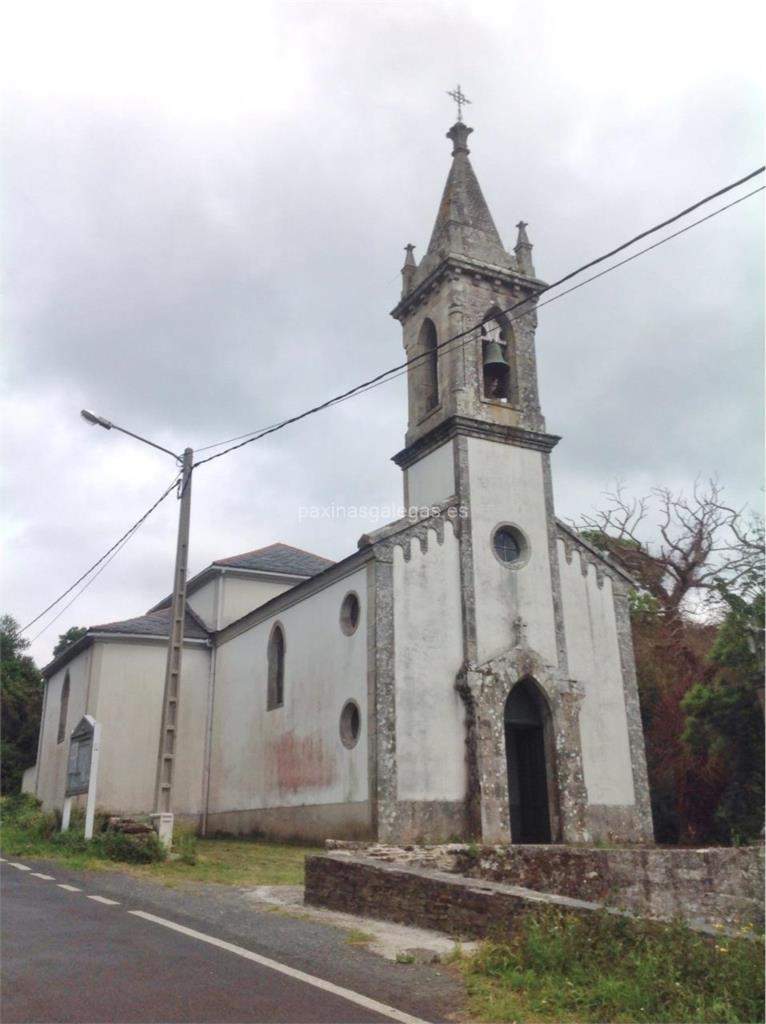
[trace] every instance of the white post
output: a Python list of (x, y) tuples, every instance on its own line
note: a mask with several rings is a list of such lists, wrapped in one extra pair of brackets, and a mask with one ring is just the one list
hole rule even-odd
[(99, 756), (101, 725), (97, 721), (93, 727), (93, 735), (89, 782), (86, 802), (85, 839), (89, 840), (93, 838), (94, 820), (96, 801), (97, 779)]
[(66, 797), (64, 802), (62, 814), (61, 832), (64, 832), (68, 831), (70, 823), (72, 797)]

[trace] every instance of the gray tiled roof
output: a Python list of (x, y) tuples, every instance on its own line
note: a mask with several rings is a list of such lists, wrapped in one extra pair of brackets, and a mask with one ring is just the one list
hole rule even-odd
[(333, 565), (333, 561), (283, 543), (275, 543), (265, 547), (213, 562), (214, 566), (246, 569), (308, 577), (314, 576)]
[[(93, 626), (89, 628), (89, 633), (102, 633), (125, 634), (168, 637), (170, 630), (170, 608), (166, 607), (131, 619)], [(200, 622), (187, 608), (184, 634), (187, 639), (207, 639), (209, 635)]]

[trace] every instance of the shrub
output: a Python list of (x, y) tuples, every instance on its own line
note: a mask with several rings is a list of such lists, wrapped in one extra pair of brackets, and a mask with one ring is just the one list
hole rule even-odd
[(94, 843), (98, 842), (103, 850), (103, 855), (111, 860), (132, 863), (150, 863), (164, 860), (166, 856), (166, 849), (155, 833), (129, 834), (112, 831), (106, 831)]

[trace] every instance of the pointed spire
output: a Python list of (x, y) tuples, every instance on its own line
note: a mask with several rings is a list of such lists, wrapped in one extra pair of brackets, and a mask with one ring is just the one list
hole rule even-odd
[(404, 264), (402, 268), (402, 296), (407, 295), (411, 289), (413, 277), (417, 268), (417, 264), (413, 254), (415, 246), (409, 242), (405, 247), (406, 255)]
[(500, 266), (508, 266), (510, 259), (503, 246), (468, 156), (469, 152), (467, 141), (473, 129), (458, 120), (446, 134), (453, 144), (453, 160), (442, 197), (426, 256), (430, 258), (429, 263), (449, 253), (461, 255)]
[(517, 239), (514, 249), (519, 270), (522, 274), (533, 277), (535, 273), (532, 257), (532, 246), (526, 233), (527, 223), (522, 220), (516, 225), (518, 230)]

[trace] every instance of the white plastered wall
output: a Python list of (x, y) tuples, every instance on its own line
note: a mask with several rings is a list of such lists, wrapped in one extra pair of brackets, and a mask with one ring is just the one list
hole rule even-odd
[[(209, 812), (363, 802), (368, 800), (367, 753), (367, 571), (366, 566), (221, 644), (217, 651)], [(284, 627), (285, 645), (284, 706), (267, 711), (267, 645), (275, 621)], [(348, 699), (354, 699), (360, 708), (361, 730), (357, 744), (350, 750), (341, 743), (339, 727), (341, 710)], [(359, 626), (349, 637), (340, 628), (340, 607), (347, 592), (355, 591), (360, 601)]]
[[(550, 664), (555, 665), (558, 659), (555, 632), (542, 459), (541, 453), (533, 450), (468, 437), (468, 455), (473, 549), (475, 572), (477, 651), (479, 663), (483, 663), (507, 650), (513, 643), (513, 620), (520, 614), (526, 626), (527, 644)], [(501, 523), (511, 523), (522, 531), (529, 545), (529, 561), (518, 570), (501, 564), (493, 553), (492, 532)]]
[(585, 695), (580, 709), (580, 725), (584, 776), (589, 803), (599, 805), (632, 805), (635, 801), (622, 673), (611, 579), (605, 575), (602, 588), (598, 586), (595, 567), (590, 563), (584, 576), (579, 551), (573, 550), (571, 562), (567, 561), (564, 544), (559, 540), (558, 546), (563, 608), (570, 676), (583, 686)]
[(454, 460), (453, 455), (453, 442), (449, 441), (420, 459), (406, 470), (408, 491), (407, 502), (410, 507), (424, 508), (439, 504), (455, 494)]
[[(42, 738), (40, 746), (37, 785), (37, 796), (42, 800), (45, 811), (63, 806), (69, 737), (75, 726), (88, 710), (86, 704), (91, 661), (94, 655), (94, 648), (90, 647), (77, 655), (66, 665), (47, 680), (44, 713), (41, 724)], [(63, 742), (57, 744), (62, 689), (68, 672), (70, 682), (68, 708)]]
[(446, 524), (442, 544), (438, 543), (436, 530), (428, 530), (428, 550), (424, 553), (417, 538), (412, 538), (410, 560), (406, 562), (401, 546), (394, 546), (393, 578), (394, 592), (394, 639), (396, 694), (397, 795), (399, 800), (463, 800), (466, 792), (464, 707), (455, 687), (455, 679), (463, 661), (459, 545), (451, 525)]
[(187, 603), (202, 620), (209, 629), (213, 630), (218, 628), (218, 597), (219, 581), (217, 577), (210, 580), (202, 586), (189, 593), (187, 597)]
[(221, 618), (217, 628), (222, 628), (235, 621), (264, 604), (269, 600), (294, 586), (294, 582), (286, 582), (281, 580), (254, 579), (225, 574), (220, 578), (223, 589), (221, 608)]
[[(136, 641), (96, 642), (49, 679), (37, 791), (46, 809), (63, 806), (69, 735), (85, 712), (93, 716), (102, 726), (97, 796), (97, 808), (120, 813), (149, 813), (153, 808), (155, 777), (167, 651), (166, 642)], [(201, 808), (204, 737), (210, 651), (203, 646), (184, 647), (177, 752), (174, 780), (173, 810), (180, 814), (198, 814)], [(62, 684), (68, 669), (71, 682), (65, 740), (56, 744)]]
[(264, 604), (272, 598), (294, 586), (294, 581), (281, 580), (277, 577), (271, 579), (253, 576), (241, 576), (223, 571), (188, 595), (188, 603), (209, 629), (215, 630), (223, 628)]
[[(167, 653), (166, 643), (111, 642), (100, 645), (102, 649), (95, 716), (102, 726), (98, 806), (120, 813), (145, 813), (153, 808), (158, 748)], [(173, 811), (178, 814), (199, 814), (202, 806), (202, 779), (210, 652), (205, 646), (185, 645), (183, 655), (176, 754), (173, 783)]]

